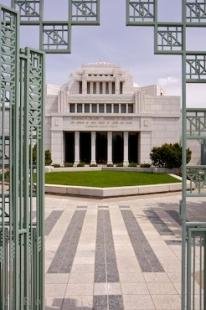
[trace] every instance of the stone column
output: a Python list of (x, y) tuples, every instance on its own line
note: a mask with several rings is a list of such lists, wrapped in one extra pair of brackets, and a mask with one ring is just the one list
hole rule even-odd
[(107, 132), (107, 164), (113, 164), (112, 157), (112, 132)]
[(103, 92), (103, 94), (106, 94), (106, 82), (102, 82)]
[(96, 132), (91, 132), (91, 164), (95, 165), (96, 163)]
[(152, 146), (151, 140), (152, 142), (152, 136), (151, 132), (142, 132), (144, 131), (140, 132), (139, 143), (139, 151), (140, 149), (139, 156), (139, 163), (149, 163), (151, 162), (150, 158), (150, 154)]
[(100, 94), (100, 82), (96, 82), (96, 94)]
[(74, 165), (77, 166), (79, 164), (80, 160), (80, 132), (75, 132), (75, 160)]
[(51, 134), (51, 150), (52, 160), (53, 164), (58, 164), (62, 166), (64, 165), (64, 152), (63, 135), (63, 131), (52, 131)]
[(128, 140), (128, 132), (124, 132), (124, 153), (123, 164), (124, 166), (128, 166), (129, 163), (128, 158), (128, 145), (129, 147)]
[(112, 82), (110, 80), (109, 85), (109, 94), (112, 94)]

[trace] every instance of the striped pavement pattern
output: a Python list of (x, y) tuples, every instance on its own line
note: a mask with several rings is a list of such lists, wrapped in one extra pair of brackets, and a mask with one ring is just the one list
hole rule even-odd
[(92, 202), (81, 206), (78, 202), (71, 204), (64, 199), (55, 197), (55, 201), (51, 205), (52, 197), (46, 208), (45, 230), (46, 234), (46, 256), (45, 260), (46, 270), (46, 310), (58, 309), (65, 310), (107, 310), (140, 310), (180, 310), (180, 296), (181, 228), (178, 213), (178, 204), (168, 204), (167, 208), (156, 201), (152, 203), (144, 203), (143, 199), (139, 205), (133, 201), (131, 204), (110, 203), (103, 205)]

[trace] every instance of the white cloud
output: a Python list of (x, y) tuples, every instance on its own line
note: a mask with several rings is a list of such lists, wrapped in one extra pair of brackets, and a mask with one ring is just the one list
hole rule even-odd
[(167, 77), (159, 78), (157, 84), (165, 91), (167, 95), (171, 95), (180, 96), (181, 92), (181, 85), (180, 81), (177, 77), (169, 76)]

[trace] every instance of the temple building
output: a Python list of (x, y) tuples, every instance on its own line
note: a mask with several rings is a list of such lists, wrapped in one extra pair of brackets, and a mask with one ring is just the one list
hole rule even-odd
[(99, 63), (84, 65), (78, 70), (71, 74), (70, 80), (60, 87), (52, 85), (47, 85), (46, 118), (46, 134), (45, 138), (46, 142), (46, 149), (51, 149), (52, 159), (53, 163), (63, 165), (66, 163), (74, 163), (75, 166), (80, 162), (84, 162), (88, 164), (112, 164), (121, 163), (125, 166), (132, 162), (140, 164), (150, 162), (150, 155), (151, 149), (155, 146), (159, 146), (165, 143), (174, 143), (180, 141), (180, 98), (176, 96), (165, 96), (164, 91), (155, 85), (140, 87), (135, 84), (131, 75), (120, 67), (109, 63)]

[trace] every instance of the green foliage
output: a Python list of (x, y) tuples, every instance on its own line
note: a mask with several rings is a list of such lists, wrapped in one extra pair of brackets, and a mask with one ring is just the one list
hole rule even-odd
[(77, 164), (77, 167), (85, 167), (85, 162), (79, 162), (81, 163)]
[[(51, 156), (51, 151), (49, 150), (45, 150), (45, 165), (47, 166), (51, 165), (52, 161)], [(33, 164), (36, 164), (37, 158), (37, 147), (36, 143), (33, 147), (32, 152), (32, 156)]]
[(52, 161), (51, 157), (51, 153), (50, 150), (45, 150), (45, 165), (47, 166), (51, 165)]
[(131, 167), (137, 167), (137, 163), (133, 162), (130, 162), (128, 166)]
[(140, 168), (150, 168), (151, 166), (151, 164), (147, 163), (142, 163), (141, 165), (140, 163)]
[(116, 167), (123, 167), (123, 163), (118, 163), (117, 162)]
[(65, 162), (64, 166), (67, 167), (73, 167), (73, 163)]
[[(174, 144), (164, 144), (160, 147), (154, 147), (150, 153), (150, 157), (154, 166), (159, 167), (171, 169), (174, 168), (180, 168), (182, 164), (182, 148), (180, 144), (176, 143)], [(187, 164), (191, 159), (191, 150), (187, 148)]]
[(60, 168), (61, 167), (60, 164), (55, 164), (55, 162), (52, 166), (55, 168)]

